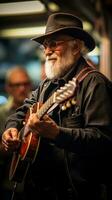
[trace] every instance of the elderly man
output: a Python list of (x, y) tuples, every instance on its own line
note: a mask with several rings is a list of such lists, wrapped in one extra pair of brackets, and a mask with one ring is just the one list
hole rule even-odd
[[(6, 151), (20, 149), (20, 153), (22, 152), (22, 162), (28, 156), (25, 163), (29, 159), (32, 164), (27, 172), (25, 184), (25, 200), (35, 199), (42, 200), (46, 198), (50, 200), (69, 200), (73, 199), (78, 200), (108, 200), (112, 199), (111, 192), (111, 174), (109, 174), (111, 170), (110, 161), (112, 150), (112, 104), (110, 94), (110, 82), (105, 76), (90, 67), (84, 58), (85, 53), (93, 50), (95, 46), (94, 40), (83, 28), (82, 21), (77, 17), (68, 13), (55, 13), (49, 16), (45, 34), (32, 39), (34, 40), (42, 45), (46, 57), (45, 64), (45, 71), (47, 77), (32, 94), (31, 98), (26, 100), (22, 107), (13, 115), (8, 118), (6, 125), (6, 129), (2, 136), (2, 141)], [(21, 136), (25, 142), (33, 137), (35, 149), (33, 157), (29, 158), (27, 151), (22, 151)], [(17, 182), (16, 176), (12, 173), (11, 179), (15, 178)], [(24, 123), (25, 123), (24, 131), (21, 131)]]

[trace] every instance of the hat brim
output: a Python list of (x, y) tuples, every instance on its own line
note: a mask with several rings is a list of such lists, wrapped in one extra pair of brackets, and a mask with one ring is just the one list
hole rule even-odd
[(61, 28), (54, 31), (52, 31), (48, 33), (41, 35), (42, 36), (32, 38), (31, 40), (33, 40), (41, 44), (43, 44), (44, 40), (48, 37), (54, 34), (59, 32), (60, 34), (60, 32), (64, 34), (70, 35), (78, 39), (80, 39), (84, 41), (85, 45), (88, 49), (90, 51), (92, 51), (95, 47), (95, 42), (94, 40), (89, 33), (79, 28), (71, 27), (67, 27), (65, 28)]

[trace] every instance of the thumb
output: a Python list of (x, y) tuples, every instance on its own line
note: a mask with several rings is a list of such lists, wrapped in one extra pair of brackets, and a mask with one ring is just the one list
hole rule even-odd
[(10, 131), (11, 135), (13, 139), (19, 139), (19, 134), (17, 129), (16, 128), (12, 128)]

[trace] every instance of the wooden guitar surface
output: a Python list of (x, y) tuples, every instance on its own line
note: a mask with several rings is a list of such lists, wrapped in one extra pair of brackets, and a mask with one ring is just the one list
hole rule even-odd
[[(9, 175), (9, 179), (14, 181), (21, 182), (23, 181), (31, 164), (34, 162), (37, 154), (40, 142), (40, 138), (38, 134), (30, 131), (29, 129), (28, 132), (27, 136), (21, 138), (21, 143), (19, 149), (13, 153), (13, 155), (10, 168)], [(21, 129), (20, 134), (24, 134), (25, 130), (26, 127), (27, 129), (27, 125)], [(33, 113), (35, 109), (36, 108), (36, 104), (34, 104), (33, 107), (34, 110), (33, 109)]]

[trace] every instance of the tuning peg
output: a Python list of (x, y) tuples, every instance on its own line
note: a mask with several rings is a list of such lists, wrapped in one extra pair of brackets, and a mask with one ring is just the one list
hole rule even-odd
[(76, 101), (73, 97), (71, 100), (72, 105), (75, 105), (76, 103)]
[(66, 104), (63, 104), (61, 108), (63, 111), (67, 109)]
[(66, 107), (68, 108), (71, 107), (71, 103), (69, 99), (66, 103)]

